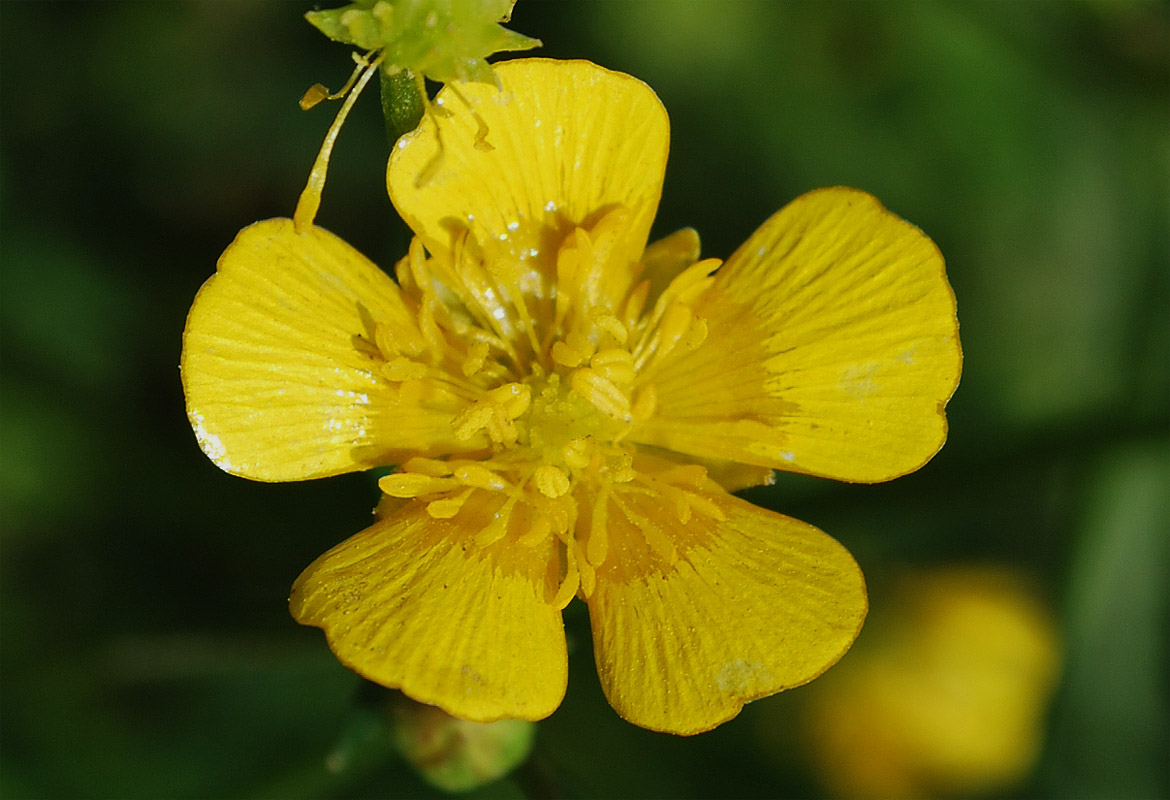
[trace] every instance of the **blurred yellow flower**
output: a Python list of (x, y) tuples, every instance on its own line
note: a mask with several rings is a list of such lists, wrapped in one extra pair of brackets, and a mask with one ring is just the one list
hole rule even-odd
[[(379, 520), (310, 564), (294, 585), (289, 605), (298, 622), (322, 627), (337, 658), (366, 677), (467, 720), (542, 719), (558, 707), (567, 684), (567, 658), (561, 611), (575, 595), (588, 602), (599, 674), (609, 701), (626, 720), (653, 729), (691, 735), (734, 717), (744, 703), (814, 679), (849, 649), (867, 612), (863, 576), (849, 553), (819, 529), (741, 501), (729, 492), (768, 481), (775, 467), (858, 482), (886, 480), (921, 467), (946, 439), (943, 406), (956, 387), (961, 366), (954, 299), (932, 241), (861, 192), (837, 188), (804, 195), (770, 218), (726, 263), (698, 259), (698, 236), (687, 228), (646, 247), (660, 194), (668, 147), (667, 114), (653, 91), (635, 79), (586, 63), (526, 59), (496, 65), (502, 87), (468, 83), (435, 99), (447, 113), (431, 116), (396, 145), (386, 173), (390, 197), (416, 235), (393, 280), (345, 243), (301, 215), (245, 227), (193, 303), (185, 335), (182, 371), (191, 421), (203, 450), (224, 470), (261, 481), (299, 480), (389, 465)], [(415, 184), (439, 151), (439, 125), (445, 156), (427, 182)]]
[(905, 577), (893, 599), (873, 621), (864, 640), (837, 669), (810, 692), (808, 736), (823, 779), (837, 796), (852, 798), (918, 798), (961, 797), (1009, 790), (1030, 773), (1040, 749), (1046, 708), (1057, 677), (1059, 662), (1057, 637), (1051, 615), (1018, 573), (1000, 569), (969, 568), (934, 571)]

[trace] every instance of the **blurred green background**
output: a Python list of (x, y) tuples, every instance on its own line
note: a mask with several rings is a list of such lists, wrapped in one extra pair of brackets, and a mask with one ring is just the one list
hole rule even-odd
[[(850, 547), (866, 572), (876, 620), (894, 579), (908, 568), (961, 564), (1008, 565), (1029, 576), (1056, 618), (1064, 648), (1061, 679), (1043, 721), (1046, 739), (1037, 765), (1003, 796), (1131, 798), (1168, 796), (1167, 660), (1170, 488), (1170, 13), (1162, 2), (807, 2), (715, 0), (520, 0), (510, 27), (545, 41), (538, 55), (586, 59), (639, 76), (658, 91), (672, 117), (672, 152), (656, 235), (692, 224), (703, 234), (705, 255), (725, 257), (767, 216), (804, 190), (840, 184), (864, 188), (926, 231), (942, 248), (959, 304), (966, 372), (950, 408), (951, 440), (925, 469), (889, 484), (866, 486), (788, 476), (750, 498), (821, 527)], [(185, 311), (223, 249), (247, 222), (290, 214), (335, 106), (300, 112), (295, 101), (315, 81), (337, 88), (351, 71), (347, 53), (301, 20), (308, 3), (213, 0), (59, 3), (0, 2), (0, 531), (0, 794), (4, 797), (406, 797), (435, 795), (387, 748), (356, 678), (333, 659), (318, 631), (295, 626), (284, 604), (291, 581), (316, 555), (367, 524), (377, 489), (369, 475), (283, 485), (254, 484), (219, 472), (201, 453), (186, 422), (177, 366)], [(579, 602), (570, 608), (571, 680), (565, 705), (539, 728), (535, 760), (523, 777), (487, 786), (474, 797), (520, 797), (524, 791), (580, 797), (815, 797), (826, 791), (805, 755), (801, 699), (819, 683), (756, 703), (715, 732), (684, 740), (626, 725), (604, 704), (591, 661), (587, 614)], [(408, 239), (383, 190), (386, 143), (375, 97), (364, 97), (340, 137), (319, 221), (386, 267), (404, 254)]]

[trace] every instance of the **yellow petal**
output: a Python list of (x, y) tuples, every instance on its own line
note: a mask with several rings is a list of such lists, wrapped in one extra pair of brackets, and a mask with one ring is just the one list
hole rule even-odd
[(919, 230), (885, 210), (873, 197), (855, 190), (830, 189), (803, 195), (765, 222), (717, 273), (713, 287), (695, 303), (695, 314), (707, 320), (708, 337), (697, 350), (671, 353), (648, 379), (658, 392), (656, 414), (631, 439), (687, 453), (856, 481), (882, 481), (917, 469), (938, 451), (947, 435), (943, 407), (957, 386), (961, 363), (954, 295), (945, 277), (943, 259), (934, 244)]
[(401, 690), (417, 701), (440, 707), (456, 717), (483, 722), (504, 718), (541, 719), (557, 708), (567, 685), (567, 651), (560, 611), (553, 601), (559, 582), (560, 565), (552, 536), (539, 546), (520, 545), (512, 535), (486, 547), (475, 544), (476, 534), (491, 520), (490, 493), (480, 492), (452, 519), (434, 519), (417, 500), (392, 517), (378, 522), (320, 557), (295, 581), (289, 608), (298, 622), (323, 628), (333, 651), (344, 664), (372, 681)]
[[(596, 572), (596, 586), (589, 602), (598, 671), (609, 702), (624, 718), (643, 727), (686, 735), (708, 730), (735, 716), (745, 703), (810, 681), (836, 662), (855, 640), (867, 610), (863, 576), (851, 556), (840, 544), (810, 525), (755, 507), (704, 482), (685, 524), (681, 523), (679, 505), (662, 493), (629, 493), (608, 508), (609, 555)], [(672, 559), (646, 533), (647, 521), (670, 537), (677, 555)]]
[(298, 233), (289, 219), (273, 219), (246, 227), (220, 258), (217, 274), (207, 281), (194, 301), (183, 336), (182, 375), (189, 416), (203, 450), (225, 471), (259, 480), (278, 481), (319, 477), (398, 461), (403, 455), (455, 450), (449, 412), (399, 403), (397, 386), (380, 376), (369, 350), (374, 323), (407, 332), (414, 324), (392, 280), (342, 240), (316, 226)]
[(454, 235), (466, 226), (493, 270), (523, 263), (547, 284), (520, 286), (521, 290), (547, 297), (556, 273), (556, 236), (566, 234), (574, 226), (596, 223), (605, 212), (620, 206), (628, 212), (609, 260), (618, 265), (634, 264), (644, 248), (660, 196), (668, 146), (669, 127), (666, 112), (654, 92), (642, 82), (584, 61), (517, 59), (493, 65), (502, 89), (485, 84), (459, 84), (458, 95), (445, 87), (435, 101), (446, 113), (427, 116), (417, 130), (399, 139), (390, 159), (386, 179), (393, 204), (433, 254), (452, 252)]

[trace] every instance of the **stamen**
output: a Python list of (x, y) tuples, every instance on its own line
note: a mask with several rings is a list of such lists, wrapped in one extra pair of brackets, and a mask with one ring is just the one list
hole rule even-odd
[(632, 355), (623, 348), (614, 348), (600, 351), (590, 359), (590, 366), (605, 378), (616, 385), (621, 386), (629, 386), (635, 378), (635, 374)]
[(551, 603), (557, 609), (564, 609), (576, 594), (581, 585), (581, 574), (578, 569), (577, 560), (573, 552), (573, 546), (570, 544), (565, 546), (566, 560), (566, 573)]
[(626, 326), (615, 316), (604, 311), (598, 307), (594, 307), (590, 313), (590, 318), (593, 323), (603, 331), (611, 335), (618, 345), (624, 345), (628, 339), (628, 332)]
[(518, 543), (523, 546), (530, 547), (544, 542), (552, 533), (552, 522), (547, 516), (534, 509), (530, 509), (529, 529), (519, 538)]
[(510, 419), (515, 419), (521, 416), (529, 407), (531, 403), (531, 387), (526, 384), (512, 382), (503, 385), (486, 393), (486, 398), (503, 406)]
[(426, 508), (428, 515), (434, 519), (449, 519), (456, 516), (472, 493), (473, 489), (469, 488), (457, 495), (433, 501), (428, 504)]
[(490, 130), (486, 122), (472, 105), (456, 87), (453, 82), (445, 83), (446, 89), (456, 96), (465, 106), (477, 124), (477, 132), (474, 144), (475, 148), (483, 152), (491, 152), (495, 148), (486, 140)]
[(469, 346), (467, 356), (464, 360), (461, 366), (461, 370), (464, 377), (468, 377), (480, 371), (483, 367), (489, 352), (489, 346), (484, 342), (480, 341), (476, 341)]
[(462, 484), (490, 491), (500, 491), (508, 487), (508, 483), (498, 475), (480, 464), (464, 464), (455, 468), (454, 477)]
[(533, 475), (533, 479), (539, 491), (546, 497), (554, 500), (567, 494), (571, 488), (571, 482), (565, 473), (553, 465), (543, 464), (536, 469)]
[(422, 457), (414, 457), (401, 464), (401, 470), (406, 473), (419, 473), (435, 477), (445, 477), (452, 474), (452, 468), (449, 463), (444, 461)]
[(345, 100), (327, 133), (313, 166), (307, 183), (299, 198), (293, 217), (295, 231), (302, 232), (313, 224), (320, 202), (332, 150), (340, 129), (361, 92), (383, 62), (380, 54), (375, 60), (367, 65)]
[(378, 484), (381, 491), (392, 496), (402, 498), (412, 498), (422, 495), (437, 494), (458, 487), (458, 483), (448, 478), (440, 478), (418, 473), (395, 473), (381, 478)]
[(476, 535), (475, 544), (479, 547), (486, 547), (502, 539), (507, 533), (509, 521), (517, 499), (513, 497), (505, 501), (503, 505), (495, 514), (493, 520)]
[(400, 382), (420, 379), (426, 376), (428, 372), (428, 366), (404, 357), (398, 357), (382, 365), (380, 372), (384, 377), (393, 382)]
[(672, 566), (677, 560), (677, 550), (673, 542), (658, 526), (653, 520), (632, 510), (629, 505), (622, 498), (620, 494), (615, 492), (612, 496), (614, 501), (625, 516), (642, 534), (649, 548), (665, 562), (667, 567)]
[(575, 470), (582, 470), (589, 466), (592, 447), (585, 438), (574, 438), (562, 448), (561, 456), (567, 466)]
[(553, 344), (551, 351), (554, 362), (569, 368), (577, 368), (584, 360), (580, 353), (570, 347), (563, 341), (558, 341)]
[(593, 505), (590, 523), (589, 537), (586, 546), (586, 557), (589, 563), (594, 566), (599, 566), (605, 561), (608, 551), (608, 538), (607, 534), (608, 518), (608, 506), (609, 494), (608, 487), (603, 487)]
[(616, 420), (630, 421), (630, 409), (629, 400), (623, 392), (609, 380), (591, 368), (581, 368), (572, 373), (570, 385), (572, 390), (587, 400), (605, 414)]

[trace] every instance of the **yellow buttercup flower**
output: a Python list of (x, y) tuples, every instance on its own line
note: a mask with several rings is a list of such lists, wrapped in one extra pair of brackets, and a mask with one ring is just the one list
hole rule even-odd
[[(322, 627), (337, 658), (366, 677), (467, 720), (541, 719), (557, 708), (567, 686), (567, 660), (561, 610), (576, 596), (588, 603), (599, 675), (611, 704), (628, 721), (653, 729), (690, 735), (735, 717), (744, 703), (815, 679), (851, 646), (868, 608), (861, 571), (844, 547), (812, 526), (753, 506), (729, 492), (766, 481), (777, 468), (854, 481), (882, 481), (921, 467), (945, 441), (944, 405), (957, 385), (960, 357), (953, 295), (934, 243), (862, 192), (838, 188), (804, 195), (770, 218), (727, 262), (698, 258), (698, 235), (688, 228), (646, 247), (669, 149), (667, 115), (653, 91), (636, 79), (585, 63), (522, 59), (495, 65), (502, 86), (463, 83), (458, 103), (444, 89), (435, 102), (448, 109), (399, 141), (388, 163), (389, 196), (417, 236), (392, 279), (342, 241), (303, 217), (260, 222), (242, 230), (194, 302), (184, 337), (183, 376), (190, 418), (205, 453), (230, 473), (265, 481), (299, 480), (389, 465), (379, 520), (312, 563), (294, 584), (289, 606), (298, 622)], [(438, 169), (419, 187), (416, 178), (438, 152), (437, 124), (446, 150)]]

